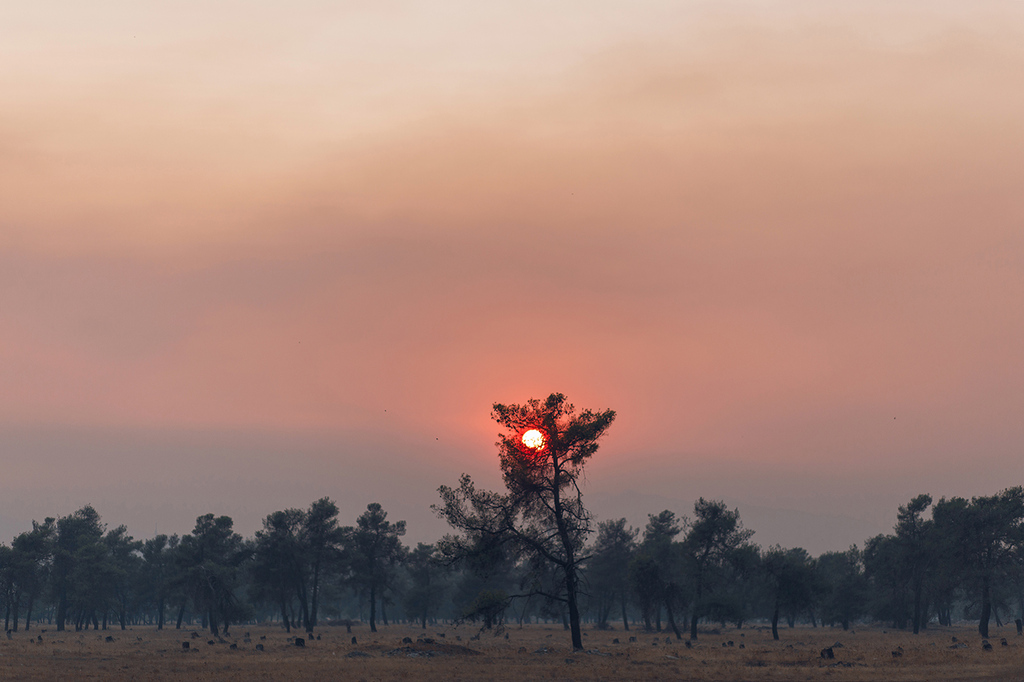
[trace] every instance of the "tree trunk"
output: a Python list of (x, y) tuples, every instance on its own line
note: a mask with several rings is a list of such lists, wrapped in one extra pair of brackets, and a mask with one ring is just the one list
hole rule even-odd
[(164, 622), (165, 598), (161, 596), (158, 602), (158, 620), (157, 629), (162, 631)]
[(666, 609), (667, 619), (670, 627), (676, 636), (677, 640), (681, 640), (681, 633), (676, 623), (672, 609), (671, 602), (666, 602)]
[(779, 641), (778, 629), (779, 614), (779, 607), (777, 603), (773, 611), (772, 622), (772, 630), (773, 640)]
[(922, 596), (923, 588), (921, 579), (917, 578), (914, 583), (913, 625), (913, 634), (917, 635), (920, 631), (922, 604)]
[(376, 590), (375, 586), (371, 585), (370, 592), (370, 632), (377, 633), (376, 622)]
[(56, 619), (57, 631), (65, 631), (65, 624), (67, 616), (67, 602), (66, 593), (62, 590), (58, 601)]
[(311, 606), (310, 623), (309, 627), (310, 631), (317, 625), (318, 621), (319, 584), (320, 578), (320, 563), (318, 558), (314, 565), (311, 595)]
[(690, 640), (697, 640), (697, 627), (699, 616), (695, 605), (692, 615), (691, 613), (690, 626)]
[(30, 627), (31, 619), (34, 603), (35, 598), (35, 594), (33, 591), (29, 596), (27, 607), (27, 611), (25, 619), (25, 630), (28, 631)]
[(987, 575), (983, 577), (982, 584), (981, 614), (979, 622), (979, 633), (984, 638), (989, 638), (989, 622), (991, 611), (990, 577)]
[(20, 590), (16, 590), (14, 593), (13, 602), (13, 631), (16, 632), (18, 631), (20, 599)]
[(626, 598), (624, 592), (621, 599), (621, 609), (622, 613), (623, 627), (624, 631), (629, 631), (629, 625), (626, 606)]
[(569, 562), (565, 568), (569, 625), (571, 632), (571, 638), (574, 651), (578, 651), (583, 649), (579, 610), (577, 600), (577, 590), (578, 588), (576, 570), (573, 557), (571, 553), (571, 547), (566, 547), (569, 551)]
[(183, 601), (180, 606), (176, 622), (176, 629), (181, 629), (185, 608), (185, 602)]

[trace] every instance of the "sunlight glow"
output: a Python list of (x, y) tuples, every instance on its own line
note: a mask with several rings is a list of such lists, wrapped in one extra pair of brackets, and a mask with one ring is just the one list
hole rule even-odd
[(543, 448), (545, 441), (543, 433), (536, 429), (532, 429), (525, 432), (522, 437), (523, 444), (528, 448), (536, 450)]

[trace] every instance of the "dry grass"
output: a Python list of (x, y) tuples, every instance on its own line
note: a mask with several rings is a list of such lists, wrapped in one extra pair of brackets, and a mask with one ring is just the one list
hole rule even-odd
[[(343, 628), (323, 628), (321, 641), (309, 641), (304, 649), (294, 646), (282, 630), (266, 627), (240, 627), (223, 643), (208, 644), (208, 632), (191, 639), (190, 632), (137, 627), (128, 631), (41, 633), (41, 627), (0, 642), (0, 680), (172, 680), (341, 679), (359, 681), (406, 679), (417, 680), (906, 680), (1024, 679), (1024, 638), (1017, 638), (1014, 628), (993, 629), (992, 651), (983, 651), (981, 639), (970, 628), (934, 629), (918, 635), (872, 629), (847, 632), (830, 628), (783, 630), (781, 642), (774, 642), (765, 628), (703, 633), (692, 649), (675, 640), (649, 633), (587, 630), (585, 639), (586, 653), (572, 653), (563, 629), (544, 625), (508, 629), (508, 639), (486, 633), (478, 640), (469, 640), (475, 631), (468, 628), (432, 628), (425, 633), (434, 643), (415, 644), (425, 632), (414, 627), (392, 626), (372, 635), (365, 627), (352, 629), (359, 643), (354, 646)], [(834, 660), (821, 659), (820, 650), (839, 641)], [(966, 648), (950, 648), (954, 635)], [(249, 644), (242, 640), (246, 628), (253, 636)], [(402, 637), (412, 637), (414, 645), (401, 644)], [(182, 641), (189, 641), (190, 650), (182, 650)], [(891, 654), (901, 646), (902, 656)]]

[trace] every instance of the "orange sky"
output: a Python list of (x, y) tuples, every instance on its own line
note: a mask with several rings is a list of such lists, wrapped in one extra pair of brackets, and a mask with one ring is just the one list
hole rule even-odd
[[(0, 388), (0, 538), (90, 501), (111, 521), (183, 531), (205, 511), (234, 514), (247, 533), (268, 512), (330, 494), (354, 514), (370, 500), (386, 502), (427, 540), (443, 530), (424, 508), (464, 470), (497, 485), (490, 405), (563, 391), (580, 406), (617, 409), (619, 418), (590, 469), (588, 490), (598, 498), (638, 490), (686, 510), (695, 495), (722, 497), (741, 506), (839, 514), (884, 531), (899, 504), (918, 493), (978, 495), (1021, 482), (1024, 310), (1024, 7), (1014, 2), (918, 2), (216, 3), (8, 3), (0, 8)], [(804, 540), (813, 551), (863, 540), (845, 536)], [(635, 513), (606, 501), (603, 515)]]

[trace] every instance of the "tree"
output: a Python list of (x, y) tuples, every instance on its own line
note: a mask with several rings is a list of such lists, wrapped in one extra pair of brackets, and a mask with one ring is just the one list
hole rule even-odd
[[(97, 557), (100, 553), (92, 549), (93, 545), (100, 543), (105, 529), (101, 523), (99, 515), (92, 506), (87, 505), (72, 514), (58, 519), (56, 523), (56, 536), (54, 547), (52, 569), (52, 586), (56, 603), (56, 624), (58, 632), (64, 630), (73, 598), (76, 594), (81, 595), (82, 590), (76, 588), (74, 579), (78, 566), (84, 559)], [(76, 626), (81, 627), (82, 614), (76, 621)], [(78, 571), (79, 575), (88, 575), (89, 571)]]
[(777, 545), (770, 548), (764, 555), (763, 563), (770, 599), (772, 629), (773, 639), (778, 641), (778, 623), (780, 612), (785, 609), (794, 614), (810, 607), (813, 597), (814, 573), (814, 563), (805, 550), (798, 548), (786, 550)]
[(406, 614), (419, 620), (423, 629), (426, 629), (428, 619), (434, 616), (440, 605), (444, 589), (443, 581), (434, 545), (420, 543), (407, 556), (405, 564), (410, 582), (409, 588), (406, 590), (404, 603)]
[(639, 590), (643, 593), (642, 602), (646, 627), (650, 629), (650, 612), (654, 609), (657, 620), (657, 629), (661, 630), (660, 607), (665, 607), (669, 625), (678, 639), (682, 637), (675, 620), (674, 606), (682, 596), (681, 576), (681, 546), (673, 540), (683, 530), (673, 512), (666, 510), (656, 515), (650, 515), (638, 553), (637, 565), (634, 575)]
[(269, 598), (279, 609), (287, 632), (295, 625), (289, 611), (289, 606), (296, 597), (299, 601), (303, 623), (308, 632), (311, 628), (310, 617), (306, 597), (307, 567), (300, 535), (304, 520), (304, 512), (297, 508), (272, 513), (263, 520), (263, 529), (256, 532), (253, 555), (252, 575), (255, 586), (262, 596)]
[(300, 537), (301, 543), (305, 551), (310, 582), (309, 595), (310, 599), (308, 631), (317, 625), (322, 578), (325, 571), (336, 565), (340, 557), (340, 548), (344, 538), (344, 533), (338, 523), (339, 508), (330, 498), (324, 497), (312, 503), (309, 509), (304, 515)]
[(581, 564), (587, 559), (583, 552), (585, 540), (591, 529), (591, 516), (584, 506), (579, 483), (586, 462), (598, 449), (597, 442), (615, 419), (615, 411), (594, 412), (588, 409), (578, 413), (562, 393), (553, 393), (543, 402), (533, 399), (522, 405), (493, 404), (492, 418), (506, 431), (498, 436), (499, 461), (507, 494), (478, 491), (468, 476), (463, 476), (459, 488), (439, 487), (442, 503), (434, 510), (462, 534), (462, 538), (449, 536), (441, 544), (443, 551), (453, 556), (471, 554), (482, 538), (501, 544), (509, 544), (532, 560), (549, 565), (559, 574), (561, 593), (545, 592), (545, 596), (566, 603), (573, 649), (582, 650), (578, 596)]
[(722, 501), (710, 501), (700, 498), (694, 505), (694, 519), (683, 542), (687, 572), (692, 588), (692, 605), (690, 627), (690, 639), (697, 640), (697, 625), (707, 606), (707, 600), (716, 587), (716, 583), (723, 575), (726, 564), (731, 558), (731, 553), (746, 543), (754, 532), (743, 529), (737, 509), (730, 512)]
[(144, 541), (141, 549), (143, 562), (142, 570), (148, 595), (157, 611), (157, 630), (163, 630), (165, 608), (170, 588), (170, 582), (172, 571), (173, 552), (179, 542), (176, 535), (171, 538), (164, 534), (158, 534), (154, 538)]
[(844, 630), (848, 630), (851, 622), (862, 614), (863, 610), (862, 606), (866, 599), (866, 586), (863, 573), (862, 555), (858, 547), (854, 546), (844, 552), (827, 552), (819, 556), (815, 564), (818, 576), (817, 581), (822, 587), (821, 617), (823, 622), (830, 623), (839, 622)]
[(963, 516), (963, 544), (967, 568), (980, 603), (979, 633), (986, 639), (989, 635), (989, 621), (992, 614), (992, 594), (993, 584), (999, 572), (1006, 569), (1013, 559), (1015, 550), (1024, 540), (1024, 488), (1014, 487), (992, 496), (974, 497)]
[(29, 630), (35, 601), (41, 594), (48, 578), (55, 530), (55, 518), (47, 518), (42, 524), (32, 521), (33, 530), (16, 535), (12, 544), (15, 578), (27, 600), (25, 620), (25, 631)]
[(927, 620), (922, 613), (925, 575), (929, 563), (929, 536), (933, 523), (921, 517), (932, 502), (932, 498), (925, 493), (916, 497), (907, 504), (899, 507), (895, 529), (896, 538), (900, 551), (902, 562), (906, 565), (910, 578), (910, 586), (912, 593), (912, 625), (914, 634), (919, 634), (923, 619)]
[(211, 513), (197, 518), (193, 533), (182, 537), (178, 550), (181, 571), (176, 578), (186, 595), (190, 598), (197, 613), (205, 614), (211, 633), (216, 637), (222, 624), (226, 634), (231, 619), (240, 615), (240, 609), (234, 592), (237, 587), (239, 566), (248, 558), (249, 552), (241, 536), (234, 532), (232, 519), (227, 516), (216, 517)]
[(367, 591), (370, 603), (370, 632), (376, 632), (377, 599), (384, 599), (384, 592), (391, 584), (395, 568), (404, 555), (400, 537), (405, 534), (406, 521), (387, 522), (387, 514), (379, 503), (371, 503), (358, 519), (355, 528), (345, 528), (352, 582)]
[(109, 573), (111, 579), (110, 590), (114, 599), (120, 627), (124, 631), (127, 626), (127, 615), (132, 601), (135, 597), (134, 590), (138, 582), (142, 561), (139, 555), (143, 545), (128, 534), (126, 526), (122, 525), (106, 533), (104, 540), (107, 548), (111, 565)]
[(629, 578), (629, 567), (636, 550), (636, 540), (639, 530), (627, 526), (625, 518), (598, 523), (597, 537), (593, 547), (587, 571), (591, 593), (596, 596), (598, 607), (598, 626), (602, 628), (608, 627), (609, 616), (616, 603), (620, 607), (624, 630), (628, 630), (627, 605), (630, 585)]

